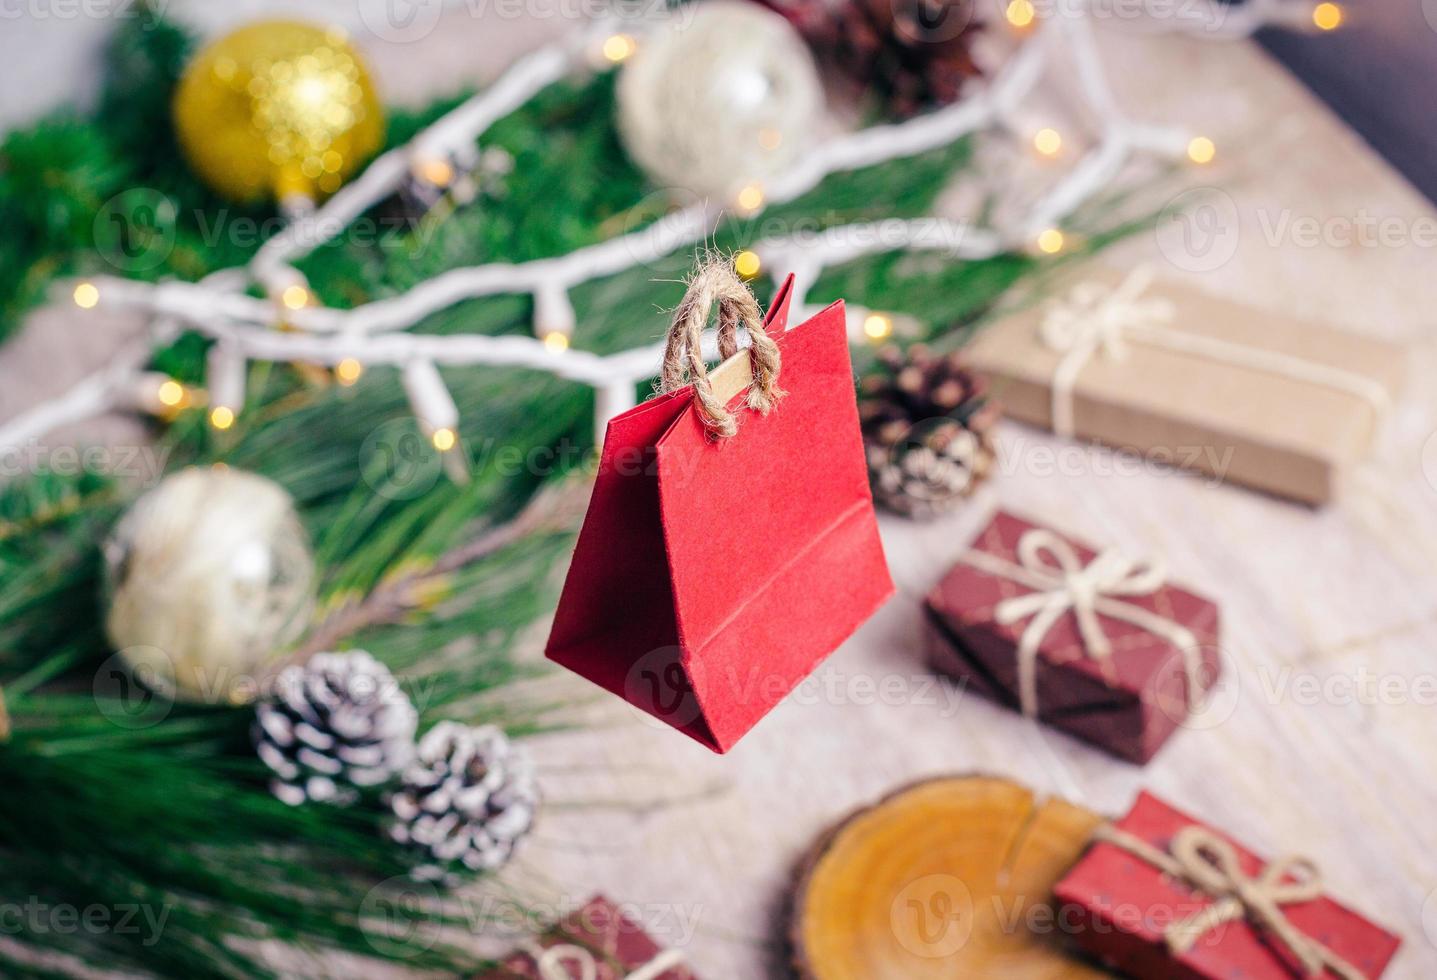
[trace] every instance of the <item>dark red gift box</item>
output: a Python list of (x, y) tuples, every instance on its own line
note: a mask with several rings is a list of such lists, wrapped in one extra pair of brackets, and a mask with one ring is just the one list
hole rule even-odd
[[(589, 956), (595, 969), (592, 980), (622, 980), (633, 972), (647, 966), (652, 967), (661, 955), (675, 956), (664, 950), (632, 919), (625, 915), (619, 906), (601, 895), (591, 898), (587, 904), (558, 923), (540, 938), (538, 945), (546, 949), (559, 946), (575, 946), (584, 952), (554, 959), (575, 980), (589, 977), (583, 962), (574, 956)], [(534, 955), (528, 952), (520, 951), (509, 955), (493, 970), (483, 974), (476, 980), (547, 980)], [(681, 962), (653, 976), (653, 980), (697, 980), (696, 976)]]
[[(1131, 762), (1146, 763), (1190, 714), (1187, 656), (1200, 658), (1195, 675), (1202, 695), (1216, 682), (1221, 668), (1218, 649), (1219, 617), (1216, 604), (1189, 591), (1165, 583), (1144, 594), (1114, 593), (1104, 599), (1184, 627), (1196, 643), (1191, 652), (1152, 630), (1098, 611), (1095, 622), (1112, 648), (1107, 659), (1093, 656), (1071, 606), (1056, 617), (1038, 645), (1035, 668), (1036, 716), (1043, 721)], [(1004, 601), (1040, 591), (970, 563), (969, 556), (957, 563), (926, 599), (930, 659), (934, 666), (984, 696), (1011, 707), (1020, 708), (1018, 647), (1035, 614), (1000, 623), (999, 608)], [(1020, 544), (1030, 532), (1053, 533), (1010, 514), (999, 511), (970, 547), (1001, 562), (1023, 566)], [(1078, 572), (1090, 569), (1099, 553), (1075, 539), (1054, 535), (1072, 549)], [(1061, 580), (1065, 571), (1046, 547), (1027, 561), (1038, 564), (1041, 574)], [(1103, 561), (1123, 560), (1110, 552)]]
[[(1127, 975), (1143, 980), (1290, 980), (1304, 975), (1290, 950), (1247, 918), (1238, 918), (1203, 933), (1185, 953), (1171, 953), (1164, 936), (1173, 923), (1213, 905), (1212, 897), (1100, 836), (1054, 891), (1060, 920), (1078, 945)], [(1280, 904), (1281, 912), (1297, 931), (1371, 980), (1380, 977), (1400, 946), (1399, 938), (1323, 895), (1312, 900)], [(1167, 854), (1181, 831), (1202, 824), (1151, 795), (1142, 792), (1128, 815), (1114, 827)], [(1244, 876), (1255, 879), (1266, 864), (1224, 835), (1213, 834), (1230, 845)], [(1328, 966), (1313, 976), (1328, 978), (1341, 975)]]

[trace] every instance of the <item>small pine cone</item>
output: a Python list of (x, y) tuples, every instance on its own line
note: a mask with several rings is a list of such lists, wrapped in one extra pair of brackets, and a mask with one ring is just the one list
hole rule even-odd
[(860, 93), (873, 94), (892, 116), (909, 116), (931, 106), (949, 104), (960, 98), (966, 83), (982, 73), (973, 56), (973, 44), (978, 30), (977, 5), (973, 0), (759, 0), (788, 18), (814, 49), (816, 56), (826, 67), (840, 74)]
[(257, 754), (274, 775), (270, 790), (282, 801), (294, 805), (310, 801), (350, 805), (358, 799), (359, 789), (381, 785), (394, 777), (412, 759), (418, 714), (388, 668), (364, 651), (316, 654), (304, 664), (287, 667), (279, 675), (274, 698), (258, 703), (252, 733)]
[(860, 413), (874, 497), (887, 508), (915, 517), (929, 517), (954, 509), (985, 480), (995, 456), (990, 430), (998, 415), (996, 406), (987, 399), (985, 382), (968, 370), (960, 354), (939, 356), (916, 344), (906, 356), (896, 348), (886, 348), (880, 355), (881, 369), (863, 380), (860, 392)]
[(401, 787), (389, 799), (394, 819), (390, 829), (391, 839), (414, 850), (420, 861), (411, 873), (418, 880), (451, 880), (459, 870), (474, 873), (495, 871), (508, 862), (519, 840), (531, 829), (539, 803), (538, 788), (527, 753), (513, 745), (496, 725), (472, 727), (453, 722), (441, 722), (421, 739), (414, 762), (403, 772)]

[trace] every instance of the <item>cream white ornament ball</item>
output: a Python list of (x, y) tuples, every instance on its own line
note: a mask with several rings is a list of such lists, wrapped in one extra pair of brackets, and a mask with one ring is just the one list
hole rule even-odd
[(618, 129), (629, 155), (655, 182), (689, 191), (716, 203), (728, 203), (746, 186), (759, 185), (792, 165), (812, 139), (824, 102), (819, 74), (803, 40), (782, 16), (755, 4), (726, 0), (708, 0), (682, 9), (673, 24), (661, 26), (641, 41), (618, 81)]
[(187, 702), (232, 703), (253, 699), (265, 668), (281, 657), (305, 628), (314, 602), (315, 564), (290, 494), (273, 481), (251, 473), (225, 468), (192, 468), (173, 474), (139, 499), (120, 520), (104, 546), (108, 606), (105, 627), (112, 643), (141, 682)]

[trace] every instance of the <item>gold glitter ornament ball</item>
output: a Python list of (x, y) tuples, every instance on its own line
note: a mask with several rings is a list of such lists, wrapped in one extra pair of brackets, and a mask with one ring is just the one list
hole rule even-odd
[(275, 20), (250, 24), (210, 43), (189, 64), (176, 91), (173, 112), (179, 142), (193, 170), (216, 191), (240, 203), (301, 197), (313, 200), (331, 193), (383, 144), (384, 118), (367, 68), (342, 31), (294, 21)]

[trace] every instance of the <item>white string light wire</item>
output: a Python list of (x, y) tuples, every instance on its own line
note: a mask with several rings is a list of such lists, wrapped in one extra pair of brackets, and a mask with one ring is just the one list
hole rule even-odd
[[(155, 284), (102, 276), (75, 287), (80, 306), (141, 310), (156, 317), (147, 348), (127, 351), (56, 399), (36, 406), (0, 428), (0, 448), (21, 446), (53, 429), (117, 408), (143, 409), (154, 404), (154, 378), (142, 371), (148, 348), (173, 338), (182, 325), (216, 340), (207, 369), (212, 424), (227, 429), (243, 406), (245, 368), (250, 361), (303, 361), (331, 366), (385, 364), (399, 366), (413, 411), (440, 449), (453, 448), (459, 415), (436, 367), (485, 364), (538, 370), (594, 387), (600, 438), (607, 420), (634, 404), (637, 385), (655, 375), (663, 350), (659, 343), (604, 357), (570, 347), (576, 319), (568, 295), (574, 286), (656, 261), (707, 238), (721, 221), (724, 208), (708, 203), (681, 208), (647, 227), (555, 258), (518, 263), (493, 263), (450, 270), (399, 295), (345, 310), (314, 306), (308, 285), (293, 263), (335, 237), (428, 162), (468, 155), (487, 128), (592, 58), (596, 42), (616, 34), (611, 21), (573, 35), (520, 59), (498, 81), (424, 130), (409, 143), (386, 152), (324, 204), (269, 239), (245, 268), (224, 270), (196, 283), (172, 281)], [(764, 266), (793, 272), (798, 279), (797, 312), (804, 313), (803, 295), (824, 269), (867, 255), (898, 250), (929, 250), (972, 261), (1034, 244), (1047, 253), (1062, 250), (1061, 222), (1111, 182), (1134, 151), (1176, 157), (1191, 151), (1187, 133), (1130, 121), (1117, 107), (1094, 44), (1088, 10), (1080, 0), (1076, 9), (1045, 18), (986, 88), (954, 105), (903, 123), (873, 127), (828, 141), (766, 186), (747, 189), (745, 217), (806, 194), (831, 174), (864, 168), (942, 148), (979, 129), (1008, 121), (1060, 53), (1068, 54), (1085, 100), (1100, 126), (1095, 148), (1034, 205), (1026, 220), (1007, 230), (983, 229), (940, 219), (894, 220), (832, 228), (810, 236), (777, 237), (753, 246)], [(485, 296), (528, 292), (534, 297), (536, 337), (415, 334), (408, 329), (457, 302)], [(1288, 0), (1250, 0), (1241, 14), (1222, 21), (1223, 36), (1240, 36), (1266, 24), (1320, 19), (1308, 3)], [(850, 306), (850, 322), (869, 324), (869, 336), (882, 336), (885, 318)], [(1012, 0), (1007, 17), (1017, 25), (1033, 15), (1032, 0)], [(1172, 23), (1172, 30), (1216, 33), (1208, 20)], [(267, 300), (243, 293), (251, 281), (265, 289)]]

